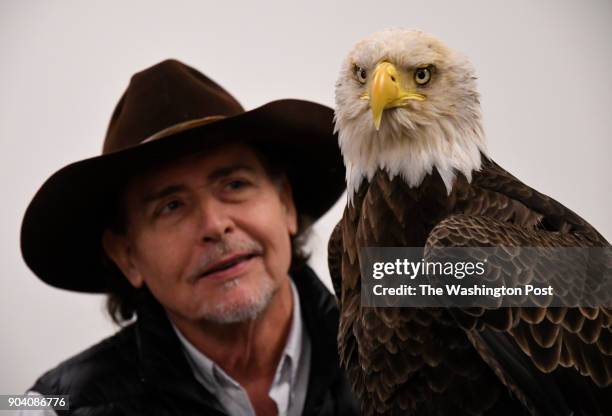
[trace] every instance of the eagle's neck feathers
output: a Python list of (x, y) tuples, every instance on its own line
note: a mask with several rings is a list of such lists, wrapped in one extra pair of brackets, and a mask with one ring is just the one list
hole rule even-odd
[(417, 124), (398, 109), (385, 114), (380, 130), (376, 132), (369, 117), (358, 117), (335, 123), (339, 134), (339, 142), (346, 168), (348, 202), (352, 205), (353, 197), (364, 179), (370, 181), (377, 170), (386, 171), (391, 179), (398, 174), (411, 187), (418, 187), (435, 166), (443, 181), (448, 194), (451, 192), (457, 172), (461, 172), (470, 182), (473, 171), (478, 171), (481, 166), (481, 153), (487, 155), (485, 140), (478, 109), (468, 118), (438, 117), (428, 124)]

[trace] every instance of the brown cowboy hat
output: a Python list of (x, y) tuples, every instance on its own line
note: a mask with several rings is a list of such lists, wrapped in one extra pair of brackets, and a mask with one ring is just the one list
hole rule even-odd
[(104, 143), (102, 155), (71, 164), (54, 173), (40, 188), (26, 210), (21, 229), (21, 250), (26, 263), (40, 279), (55, 287), (84, 292), (104, 292), (108, 290), (108, 269), (104, 266), (105, 258), (101, 243), (102, 232), (108, 225), (110, 211), (114, 209), (119, 191), (138, 167), (175, 157), (211, 146), (238, 141), (263, 149), (277, 160), (282, 160), (292, 186), (296, 206), (300, 214), (315, 220), (328, 210), (345, 190), (344, 167), (333, 130), (333, 110), (325, 106), (302, 100), (278, 100), (246, 112), (235, 98), (214, 82), (196, 70), (176, 60), (167, 60), (134, 75), (113, 113)]

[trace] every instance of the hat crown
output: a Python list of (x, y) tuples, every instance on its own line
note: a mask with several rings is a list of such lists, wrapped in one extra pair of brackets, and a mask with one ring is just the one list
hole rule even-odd
[(157, 132), (186, 121), (215, 116), (230, 117), (244, 112), (243, 107), (235, 98), (219, 85), (198, 71), (176, 60), (166, 60), (133, 75), (127, 88), (115, 108), (110, 121), (103, 147), (103, 154), (112, 153), (139, 144)]

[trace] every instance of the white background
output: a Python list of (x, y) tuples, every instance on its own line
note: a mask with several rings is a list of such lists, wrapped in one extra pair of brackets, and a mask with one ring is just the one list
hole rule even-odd
[[(312, 100), (333, 106), (333, 87), (343, 58), (356, 41), (380, 29), (395, 26), (425, 29), (471, 57), (479, 77), (485, 126), (492, 158), (523, 181), (562, 202), (594, 225), (608, 239), (612, 239), (611, 197), (612, 116), (612, 1), (391, 1), (294, 2), (285, 0), (273, 2), (195, 1), (190, 2), (116, 1), (14, 1), (0, 3), (0, 175), (2, 198), (0, 208), (0, 326), (0, 394), (19, 393), (28, 388), (41, 373), (116, 330), (103, 312), (103, 297), (59, 291), (42, 283), (24, 266), (19, 249), (19, 230), (23, 212), (36, 190), (51, 173), (71, 162), (98, 154), (112, 110), (133, 73), (171, 56), (195, 67), (222, 84), (249, 109), (275, 99), (292, 97)], [(342, 201), (315, 227), (313, 266), (327, 280), (325, 248), (331, 228), (340, 216)]]

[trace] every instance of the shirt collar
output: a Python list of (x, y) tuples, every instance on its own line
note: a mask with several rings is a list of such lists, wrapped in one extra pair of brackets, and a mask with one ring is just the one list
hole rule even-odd
[(299, 360), (302, 353), (303, 338), (304, 336), (303, 331), (301, 310), (298, 291), (291, 278), (290, 280), (293, 297), (293, 308), (291, 328), (287, 340), (281, 360), (279, 363), (279, 369), (283, 362), (283, 361), (288, 359), (291, 371), (291, 386), (293, 386), (295, 382), (296, 376), (299, 366)]
[(203, 384), (206, 389), (214, 393), (217, 391), (218, 382), (215, 380), (214, 373), (214, 368), (218, 366), (213, 361), (204, 354), (199, 351), (196, 347), (187, 340), (170, 319), (171, 324), (181, 343), (188, 361), (197, 380)]

